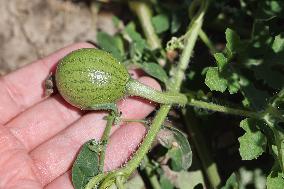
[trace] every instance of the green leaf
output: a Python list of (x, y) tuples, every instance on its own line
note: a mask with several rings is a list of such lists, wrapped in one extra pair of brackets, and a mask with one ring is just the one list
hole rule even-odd
[(124, 31), (125, 31), (132, 41), (130, 44), (131, 44), (134, 49), (134, 51), (140, 53), (141, 55), (144, 49), (147, 45), (145, 40), (142, 37), (136, 30), (135, 25), (133, 22), (131, 22), (126, 26)]
[(73, 165), (72, 170), (72, 182), (75, 188), (76, 189), (84, 189), (85, 186), (92, 177), (96, 176), (99, 172), (99, 166), (98, 168), (99, 160), (99, 149), (100, 145), (94, 140), (90, 140), (83, 145)]
[(230, 174), (232, 175), (227, 179), (225, 186), (224, 186), (220, 189), (239, 189), (239, 185), (237, 177), (235, 173)]
[(257, 15), (256, 13), (258, 19), (268, 19), (272, 17), (279, 16), (283, 18), (283, 12), (284, 2), (281, 0), (262, 0), (264, 1), (259, 1), (258, 8), (256, 11)]
[(238, 139), (240, 144), (240, 148), (239, 149), (242, 160), (250, 160), (258, 158), (265, 150), (267, 142), (265, 135), (261, 133), (256, 125), (259, 124), (255, 120), (249, 119), (243, 119), (245, 120), (241, 121), (240, 125), (246, 132), (245, 134)]
[(230, 52), (230, 54), (233, 54), (237, 52), (239, 48), (240, 42), (240, 38), (236, 32), (229, 28), (227, 28), (225, 33), (226, 37), (226, 43), (227, 41), (226, 46), (227, 50), (231, 51)]
[(179, 148), (175, 147), (172, 147), (172, 148), (168, 150), (168, 157), (170, 157), (171, 161), (171, 169), (175, 171), (181, 171), (183, 169), (182, 162), (182, 152)]
[(162, 176), (161, 174), (160, 180), (161, 188), (164, 189), (174, 189), (174, 186), (168, 178), (163, 174)]
[(227, 79), (228, 83), (228, 89), (230, 94), (234, 94), (238, 92), (240, 90), (240, 86), (239, 81), (240, 83), (239, 75), (237, 73), (233, 72), (234, 73), (227, 73), (229, 74), (229, 78)]
[(170, 26), (169, 19), (167, 15), (163, 14), (161, 14), (154, 16), (152, 19), (152, 23), (155, 29), (156, 33), (158, 33), (159, 34), (164, 32), (168, 30)]
[(199, 170), (195, 170), (197, 171), (192, 171), (188, 172), (184, 171), (178, 172), (177, 181), (176, 179), (176, 184), (175, 184), (177, 188), (182, 189), (192, 189), (196, 187), (197, 185), (201, 187), (199, 188), (205, 188), (205, 184), (203, 178), (202, 172)]
[(228, 60), (223, 53), (215, 53), (214, 56), (215, 59), (219, 70), (220, 72), (223, 71), (225, 66), (229, 63)]
[(275, 36), (272, 46), (273, 51), (276, 53), (277, 53), (284, 50), (284, 39), (283, 34), (278, 34), (280, 35)]
[(161, 145), (169, 149), (167, 155), (172, 159), (171, 163), (172, 167), (175, 171), (186, 170), (191, 166), (192, 160), (192, 152), (188, 141), (186, 135), (177, 129), (173, 127), (171, 127), (165, 126), (163, 130), (159, 133), (158, 139)]
[(165, 71), (159, 64), (153, 63), (143, 63), (142, 65), (141, 63), (141, 68), (148, 74), (151, 76), (156, 78), (165, 83), (167, 83), (168, 79), (167, 73)]
[(172, 159), (172, 164), (171, 164), (174, 168), (174, 170), (178, 171), (182, 170), (186, 170), (191, 166), (192, 162), (192, 153), (190, 145), (187, 139), (187, 136), (176, 128), (174, 127), (165, 127), (164, 132), (169, 133), (162, 137), (160, 142), (164, 147), (169, 148), (168, 154)]
[[(282, 170), (284, 170), (284, 128), (278, 124), (278, 121), (276, 120), (271, 116), (269, 116), (267, 123), (272, 129), (274, 136), (275, 143), (276, 147), (277, 150), (275, 154), (277, 155), (278, 161), (280, 164)], [(283, 117), (283, 113), (282, 116)], [(283, 120), (283, 118), (281, 119)]]
[(183, 171), (184, 170), (186, 170), (191, 166), (192, 162), (192, 151), (186, 135), (182, 132), (176, 128), (172, 127), (170, 127), (170, 129), (174, 134), (174, 138), (175, 136), (176, 142), (177, 142), (182, 154), (181, 163)]
[(116, 28), (117, 27), (118, 29), (120, 22), (121, 24), (121, 20), (116, 16), (112, 16), (112, 20)]
[(118, 36), (111, 36), (108, 34), (104, 32), (98, 32), (97, 35), (97, 41), (99, 46), (104, 50), (111, 53), (112, 55), (120, 61), (123, 59), (124, 51), (123, 43), (121, 38)]
[(267, 189), (283, 189), (284, 185), (284, 176), (283, 172), (280, 171), (280, 167), (278, 165), (274, 165), (272, 169), (270, 174), (268, 175), (266, 183), (267, 187)]
[(209, 87), (211, 91), (217, 91), (224, 92), (226, 90), (227, 86), (227, 80), (221, 77), (218, 71), (218, 68), (216, 67), (209, 67), (206, 73), (206, 75), (205, 84)]

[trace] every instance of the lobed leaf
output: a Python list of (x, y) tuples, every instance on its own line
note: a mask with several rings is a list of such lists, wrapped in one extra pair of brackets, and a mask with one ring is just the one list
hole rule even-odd
[(281, 172), (279, 167), (278, 165), (274, 165), (272, 169), (270, 174), (268, 175), (266, 183), (267, 187), (267, 189), (283, 189), (284, 183), (284, 176), (283, 172)]
[(205, 84), (209, 87), (211, 91), (215, 91), (224, 92), (226, 90), (227, 86), (227, 80), (220, 76), (220, 74), (217, 67), (209, 67), (206, 73)]
[(219, 71), (223, 71), (226, 65), (229, 63), (228, 60), (223, 53), (215, 53), (214, 56), (215, 59), (218, 67)]
[(238, 139), (240, 144), (240, 148), (239, 149), (242, 160), (250, 160), (258, 158), (265, 150), (267, 142), (265, 135), (260, 131), (259, 130), (256, 125), (257, 123), (256, 121), (247, 118), (242, 121), (241, 121), (240, 125), (246, 132), (245, 134)]
[(237, 53), (239, 48), (240, 42), (240, 38), (236, 32), (229, 28), (227, 28), (225, 33), (226, 37), (226, 47), (229, 52), (229, 56), (230, 55)]

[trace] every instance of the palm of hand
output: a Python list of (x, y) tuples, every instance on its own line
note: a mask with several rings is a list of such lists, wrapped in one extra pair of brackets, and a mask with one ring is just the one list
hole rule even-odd
[[(80, 48), (87, 48), (94, 47), (89, 44), (83, 43), (79, 43), (63, 49), (43, 59), (14, 72), (1, 78), (0, 83), (0, 153), (0, 188), (19, 188), (23, 189), (27, 188), (32, 189), (45, 188), (49, 189), (54, 188), (69, 189), (73, 188), (70, 178), (70, 169), (81, 145), (86, 141), (93, 138), (99, 140), (104, 130), (105, 122), (103, 118), (107, 113), (95, 112), (86, 114), (70, 106), (58, 95), (47, 98), (43, 98), (43, 89), (42, 84), (50, 72), (61, 58), (73, 50)], [(107, 148), (105, 163), (105, 170), (111, 170), (123, 164), (135, 149), (145, 134), (145, 130), (144, 126), (138, 123), (129, 123), (121, 126), (112, 128), (110, 142)], [(133, 98), (121, 101), (118, 105), (123, 117), (131, 119), (141, 119), (147, 116), (154, 108), (154, 107), (145, 101)], [(138, 80), (159, 89), (158, 85), (152, 78), (142, 77)], [(134, 72), (135, 77), (139, 77)]]

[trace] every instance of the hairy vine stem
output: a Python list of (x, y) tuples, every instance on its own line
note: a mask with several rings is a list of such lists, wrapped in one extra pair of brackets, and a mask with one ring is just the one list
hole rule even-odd
[(240, 109), (232, 108), (216, 104), (198, 100), (192, 99), (186, 104), (188, 105), (200, 108), (202, 108), (214, 111), (226, 113), (235, 115), (239, 115), (247, 117), (255, 118), (260, 119), (262, 119), (263, 116), (264, 115), (258, 112), (251, 111)]
[[(172, 69), (172, 72), (171, 72), (173, 76), (170, 80), (170, 82), (168, 88), (171, 91), (179, 92), (184, 76), (184, 73), (189, 63), (190, 58), (192, 55), (193, 49), (195, 45), (195, 43), (197, 39), (202, 26), (203, 20), (204, 15), (207, 8), (208, 0), (204, 0), (199, 2), (201, 4), (200, 9), (197, 15), (198, 16), (193, 17), (193, 18), (189, 26), (188, 32), (187, 32), (185, 41), (185, 45), (177, 67)], [(192, 3), (195, 4), (197, 3)]]
[(146, 165), (151, 163), (149, 163), (150, 161), (147, 155), (144, 158), (144, 162), (146, 163), (145, 172), (149, 179), (149, 181), (153, 189), (162, 189), (162, 188), (156, 174), (153, 174), (153, 172), (154, 168)]
[[(208, 1), (204, 0), (199, 2), (201, 3), (200, 9), (196, 16), (192, 20), (189, 27), (190, 35), (187, 35), (187, 38), (185, 42), (185, 47), (181, 56), (178, 64), (176, 68), (173, 68), (172, 73), (174, 72), (170, 85), (168, 87), (169, 90), (173, 92), (179, 92), (183, 77), (184, 77), (184, 71), (187, 67), (189, 63), (193, 50), (195, 44), (200, 30), (203, 22), (203, 19), (207, 6)], [(133, 158), (128, 162), (127, 166), (120, 170), (125, 173), (129, 176), (139, 165), (141, 161), (149, 150), (153, 141), (154, 140), (169, 112), (171, 105), (162, 105), (158, 111), (147, 134), (139, 148), (136, 152)]]

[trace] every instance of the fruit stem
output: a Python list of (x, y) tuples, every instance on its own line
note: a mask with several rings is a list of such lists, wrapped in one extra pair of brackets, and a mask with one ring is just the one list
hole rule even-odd
[(109, 136), (110, 134), (111, 128), (115, 120), (115, 116), (114, 114), (116, 113), (112, 112), (111, 113), (111, 114), (107, 116), (107, 122), (106, 127), (105, 129), (102, 137), (101, 140), (103, 147), (103, 148), (100, 154), (99, 163), (99, 169), (100, 173), (102, 173), (104, 168), (104, 164), (106, 148), (108, 143)]
[(126, 89), (126, 94), (130, 96), (139, 96), (152, 101), (162, 104), (178, 104), (183, 106), (184, 105), (187, 103), (187, 97), (184, 95), (180, 93), (176, 92), (161, 92), (156, 90), (141, 83), (136, 80), (132, 79), (131, 79), (127, 82)]

